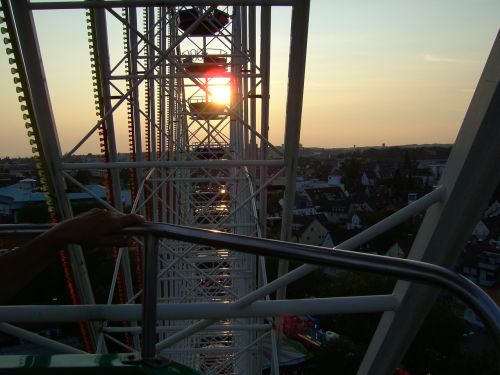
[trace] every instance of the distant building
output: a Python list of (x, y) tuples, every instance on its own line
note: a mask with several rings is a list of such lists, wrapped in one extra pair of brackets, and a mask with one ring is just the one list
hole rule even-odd
[(349, 220), (353, 212), (352, 205), (349, 198), (341, 187), (329, 186), (331, 187), (308, 188), (304, 190), (313, 203), (318, 214), (324, 214), (328, 221), (336, 223), (344, 223)]
[(349, 219), (346, 223), (346, 229), (349, 230), (356, 230), (364, 228), (364, 225), (362, 217), (363, 216), (361, 212), (354, 212), (351, 216), (350, 221)]
[(406, 256), (405, 252), (403, 250), (400, 246), (398, 242), (395, 242), (384, 255), (387, 256), (401, 258), (405, 258)]
[(344, 185), (342, 183), (342, 174), (340, 170), (341, 169), (336, 168), (334, 169), (333, 169), (331, 173), (328, 177), (328, 185), (333, 186), (342, 187), (343, 189)]
[[(12, 185), (0, 188), (0, 217), (3, 222), (10, 222), (17, 223), (17, 213), (26, 205), (39, 203), (41, 204), (46, 201), (45, 193), (37, 190), (37, 181), (33, 179), (24, 179)], [(101, 185), (86, 185), (85, 188), (89, 190), (93, 195), (86, 191), (69, 193), (67, 195), (70, 201), (87, 202), (95, 202), (94, 195), (106, 201), (107, 196), (105, 187)], [(126, 205), (131, 205), (131, 192), (126, 190), (122, 192), (122, 202)]]
[(491, 287), (496, 285), (500, 280), (500, 253), (489, 251), (483, 251), (477, 256), (469, 256), (464, 258), (462, 267), (462, 271), (465, 276), (475, 283), (483, 287)]
[(376, 179), (377, 177), (374, 171), (372, 170), (365, 170), (362, 175), (361, 178), (361, 184), (364, 186), (375, 186)]
[(488, 218), (492, 218), (496, 217), (500, 215), (500, 204), (497, 199), (486, 209), (483, 216), (486, 220)]
[(483, 240), (487, 239), (487, 238), (490, 233), (490, 231), (486, 225), (482, 220), (480, 220), (475, 227), (472, 233), (472, 235), (477, 237), (478, 239)]
[(321, 223), (317, 216), (294, 216), (292, 227), (292, 240), (299, 243), (327, 247), (333, 247), (333, 242), (329, 232)]
[(408, 205), (414, 203), (418, 198), (418, 194), (413, 192), (412, 193), (408, 193), (407, 197)]

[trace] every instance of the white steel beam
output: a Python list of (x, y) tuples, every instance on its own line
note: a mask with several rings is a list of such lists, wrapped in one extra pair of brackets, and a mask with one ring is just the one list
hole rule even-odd
[[(286, 188), (284, 192), (283, 203), (283, 207), (280, 239), (284, 241), (290, 241), (293, 217), (293, 208), (294, 202), (300, 135), (303, 93), (304, 87), (307, 44), (309, 13), (309, 0), (295, 0), (292, 12), (290, 46), (290, 55), (288, 75), (288, 86), (286, 110), (285, 131), (284, 154), (286, 173)], [(288, 260), (280, 260), (278, 268), (278, 277), (284, 275), (288, 270)], [(277, 299), (285, 298), (286, 294), (286, 286), (277, 292)]]
[[(271, 8), (267, 6), (261, 8), (261, 32), (260, 55), (260, 66), (262, 74), (261, 89), (262, 100), (261, 105), (261, 134), (264, 139), (269, 139), (269, 110), (270, 88), (270, 61), (271, 39)], [(267, 189), (263, 189), (259, 196), (260, 210), (260, 221), (259, 223), (261, 230), (265, 237), (267, 225)], [(268, 160), (268, 145), (264, 142), (260, 142), (260, 156), (262, 160)], [(260, 185), (263, 186), (269, 172), (265, 166), (260, 170)]]
[(215, 159), (213, 160), (189, 160), (169, 161), (165, 160), (149, 161), (102, 163), (104, 162), (78, 163), (61, 163), (61, 169), (66, 170), (93, 169), (112, 169), (116, 168), (120, 169), (137, 168), (152, 168), (156, 167), (171, 168), (215, 168), (253, 166), (284, 166), (284, 161), (280, 159), (274, 160), (223, 160)]
[(191, 0), (187, 3), (183, 0), (114, 0), (110, 1), (90, 0), (85, 1), (70, 1), (48, 2), (35, 2), (30, 4), (30, 8), (34, 10), (67, 9), (104, 8), (123, 7), (164, 6), (182, 6), (186, 4), (196, 6), (231, 6), (235, 5), (242, 6), (290, 6), (294, 4), (294, 0)]
[[(157, 320), (180, 320), (201, 319), (205, 318), (217, 320), (223, 320), (233, 318), (263, 317), (289, 315), (361, 313), (371, 312), (394, 311), (398, 306), (398, 299), (392, 295), (380, 295), (376, 296), (364, 296), (286, 300), (258, 301), (242, 309), (234, 303), (193, 303), (157, 304)], [(0, 306), (0, 321), (9, 322), (62, 322), (95, 320), (118, 321), (136, 321), (142, 319), (142, 305), (130, 304), (126, 305), (101, 305), (19, 306)]]
[[(60, 167), (62, 157), (46, 79), (33, 16), (29, 9), (27, 0), (9, 1), (4, 4), (10, 5), (15, 24), (18, 44), (22, 57), (21, 65), (27, 80), (26, 84), (29, 91), (30, 99), (33, 109), (35, 120), (33, 124), (37, 128), (42, 150), (38, 150), (48, 173), (48, 182), (51, 189), (50, 193), (55, 198), (57, 214), (60, 220), (68, 219), (73, 216), (71, 205), (66, 196), (66, 185)], [(75, 277), (75, 284), (81, 303), (95, 303), (81, 248), (71, 244), (69, 254), (71, 264)], [(94, 342), (96, 342), (96, 332), (91, 328), (91, 335)]]
[[(110, 75), (110, 61), (106, 17), (104, 9), (94, 9), (92, 15), (95, 20), (95, 46), (97, 55), (96, 58), (96, 63), (100, 67), (97, 71), (99, 75), (100, 91), (102, 95), (102, 107), (103, 113), (108, 113), (112, 108), (110, 88), (108, 78)], [(107, 146), (107, 151), (109, 158), (108, 162), (116, 162), (117, 158), (116, 140), (115, 135), (114, 116), (108, 116), (102, 125), (105, 129), (105, 134)], [(109, 170), (111, 189), (110, 193), (113, 195), (115, 202), (109, 202), (121, 211), (122, 209), (120, 182), (119, 173), (115, 170)]]
[[(454, 265), (491, 195), (499, 182), (500, 146), (500, 32), (494, 44), (463, 122), (440, 182), (446, 192), (443, 202), (429, 208), (409, 254), (410, 259), (432, 263), (450, 268)], [(437, 289), (401, 281), (396, 284), (394, 292), (402, 302), (396, 312), (384, 313), (358, 371), (359, 375), (370, 375), (391, 374), (400, 362), (429, 312), (438, 293)]]
[[(262, 323), (258, 324), (238, 325), (229, 325), (225, 324), (217, 325), (213, 325), (205, 330), (208, 331), (217, 332), (222, 331), (232, 331), (230, 332), (246, 331), (253, 330), (251, 331), (263, 330), (267, 330), (272, 328), (272, 324), (268, 323)], [(138, 333), (141, 331), (141, 327), (104, 327), (102, 332), (111, 333)], [(156, 325), (156, 332), (174, 332), (178, 329), (172, 326)]]
[[(110, 62), (108, 36), (106, 14), (104, 9), (92, 9), (91, 17), (94, 17), (95, 23), (95, 36), (96, 65), (97, 74), (99, 74), (100, 93), (102, 94), (102, 114), (110, 112), (112, 107), (110, 86), (109, 82), (110, 70)], [(115, 207), (118, 211), (123, 211), (123, 204), (121, 196), (122, 192), (119, 171), (115, 169), (108, 169), (109, 177), (108, 193), (111, 198), (109, 203)], [(105, 130), (104, 136), (106, 137), (106, 150), (102, 150), (107, 154), (108, 162), (117, 162), (117, 153), (114, 118), (111, 114), (102, 125)], [(131, 298), (134, 294), (133, 287), (132, 275), (130, 267), (130, 261), (128, 252), (124, 252), (122, 257), (121, 268), (123, 275), (123, 282), (127, 299)]]

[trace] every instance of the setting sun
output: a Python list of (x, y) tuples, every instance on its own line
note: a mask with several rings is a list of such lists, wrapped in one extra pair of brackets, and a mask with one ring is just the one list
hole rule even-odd
[(229, 104), (231, 99), (231, 95), (230, 82), (226, 79), (222, 80), (216, 79), (212, 79), (209, 84), (209, 95), (212, 101), (219, 103)]

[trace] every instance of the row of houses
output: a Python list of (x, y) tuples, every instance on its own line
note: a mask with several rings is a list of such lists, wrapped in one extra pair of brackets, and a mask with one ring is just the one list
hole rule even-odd
[[(344, 174), (343, 169), (345, 165), (356, 164), (356, 171), (359, 176), (359, 184), (366, 187), (370, 187), (385, 183), (394, 178), (396, 174), (403, 174), (408, 176), (418, 184), (422, 186), (432, 187), (437, 184), (444, 170), (446, 160), (438, 159), (431, 159), (412, 161), (406, 160), (405, 162), (397, 161), (369, 161), (361, 159), (354, 159), (351, 157), (345, 157), (334, 160), (324, 161), (306, 161), (299, 165), (298, 174), (309, 180), (316, 178), (327, 180), (330, 185), (337, 185)], [(330, 167), (329, 169), (324, 165), (326, 162)]]
[[(344, 187), (342, 171), (338, 168), (334, 168), (326, 181), (297, 177), (297, 190), (294, 202), (294, 229), (293, 240), (303, 243), (324, 246), (322, 242), (327, 236), (329, 223), (340, 227), (347, 231), (363, 230), (373, 220), (366, 220), (381, 210), (392, 211), (399, 209), (405, 204), (410, 204), (419, 198), (424, 191), (407, 192), (407, 200), (397, 200), (393, 195), (390, 188), (381, 184), (383, 176), (387, 176), (387, 169), (375, 163), (370, 165), (371, 169), (363, 171), (360, 182), (365, 188), (361, 193), (351, 194)], [(500, 285), (500, 203), (497, 197), (487, 208), (472, 232), (472, 240), (465, 250), (459, 268), (464, 275), (480, 286), (493, 287)], [(432, 161), (422, 161), (412, 171), (420, 169), (427, 171), (422, 174), (422, 186), (435, 184), (443, 173), (444, 162)], [(392, 246), (386, 250), (386, 254), (392, 256), (405, 257), (411, 248), (413, 238), (401, 238), (395, 240)], [(269, 211), (274, 218), (280, 217), (282, 200), (279, 205), (269, 207)], [(341, 242), (330, 233), (329, 244)], [(311, 232), (315, 232), (319, 237), (313, 236)], [(414, 172), (413, 177), (420, 176)], [(414, 224), (421, 218), (416, 218)]]
[[(293, 213), (295, 217), (320, 215), (327, 222), (339, 225), (348, 230), (360, 229), (366, 226), (365, 222), (367, 213), (374, 212), (368, 201), (356, 201), (351, 198), (346, 190), (338, 186), (323, 186), (307, 187), (303, 186), (302, 190), (297, 191), (294, 201)], [(281, 199), (278, 206), (270, 207), (271, 216), (275, 217), (280, 216), (283, 200)]]

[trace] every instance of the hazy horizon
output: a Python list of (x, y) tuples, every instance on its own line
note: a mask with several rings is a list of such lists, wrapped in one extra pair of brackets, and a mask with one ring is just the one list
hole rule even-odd
[[(424, 0), (419, 2), (387, 0), (379, 1), (332, 1), (312, 0), (311, 7), (301, 138), (301, 143), (306, 147), (339, 148), (380, 146), (383, 142), (388, 146), (415, 144), (453, 143), (498, 30), (499, 24), (500, 2), (493, 0)], [(60, 12), (37, 12), (35, 17), (50, 94), (63, 153), (69, 150), (97, 121), (93, 110), (92, 86), (84, 11)], [(283, 143), (288, 52), (289, 48), (289, 9), (273, 9), (272, 42), (270, 139), (276, 146)], [(0, 156), (29, 156), (31, 152), (5, 51), (0, 51), (0, 101), (2, 105)], [(127, 152), (128, 140), (126, 129), (117, 132), (119, 152)], [(77, 153), (97, 152), (99, 147), (96, 138), (92, 144)], [(111, 47), (111, 55), (121, 54), (119, 45)]]

